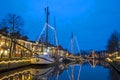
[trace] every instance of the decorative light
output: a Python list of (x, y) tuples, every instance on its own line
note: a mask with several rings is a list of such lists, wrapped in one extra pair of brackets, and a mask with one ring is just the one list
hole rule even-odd
[(27, 52), (28, 54), (28, 51)]
[(19, 52), (18, 50), (18, 54), (21, 54), (20, 50)]
[(51, 51), (48, 49), (50, 48), (45, 49), (47, 50), (47, 52)]
[(3, 42), (1, 42), (0, 45), (1, 46), (5, 43)]
[(42, 53), (45, 55), (48, 55), (48, 53), (46, 52)]
[(2, 55), (3, 51), (3, 50), (1, 50), (0, 52)]
[(8, 50), (5, 50), (5, 54), (6, 56), (8, 52), (6, 51)]

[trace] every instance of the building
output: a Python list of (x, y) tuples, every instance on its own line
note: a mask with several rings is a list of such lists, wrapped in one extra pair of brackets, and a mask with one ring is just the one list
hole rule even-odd
[[(46, 54), (46, 52), (50, 54), (51, 56), (55, 56), (57, 53), (57, 47), (55, 46), (51, 46), (47, 47), (45, 46), (47, 45), (43, 44), (37, 42), (27, 41), (19, 39), (12, 40), (11, 38), (4, 36), (1, 34), (0, 35), (0, 58), (3, 58), (1, 59), (6, 58), (23, 58), (32, 57), (35, 53), (40, 54)], [(65, 56), (66, 52), (66, 50), (59, 48), (59, 55), (61, 56)]]

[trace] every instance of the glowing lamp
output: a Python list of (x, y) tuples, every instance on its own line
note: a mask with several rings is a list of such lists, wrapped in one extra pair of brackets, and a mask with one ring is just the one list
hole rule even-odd
[(2, 55), (3, 51), (3, 50), (1, 50), (0, 52)]
[(7, 50), (5, 50), (5, 55), (7, 55)]
[(48, 55), (48, 53), (46, 52), (42, 53), (45, 55)]

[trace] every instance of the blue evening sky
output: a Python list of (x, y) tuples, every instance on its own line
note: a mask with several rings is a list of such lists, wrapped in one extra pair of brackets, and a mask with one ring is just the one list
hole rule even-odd
[(43, 27), (45, 23), (45, 11), (44, 9), (48, 4), (50, 12), (50, 16), (49, 20), (50, 24), (51, 25), (53, 26), (54, 18), (54, 14), (56, 17), (56, 21), (57, 35), (59, 44), (63, 46), (64, 48), (68, 48), (68, 45), (70, 41), (71, 36), (71, 32), (73, 32), (75, 36), (77, 36), (80, 48), (80, 49), (85, 50), (93, 49), (98, 50), (106, 49), (107, 42), (111, 34), (114, 30), (116, 30), (120, 32), (120, 0), (0, 0), (0, 20), (4, 18), (7, 14), (8, 13), (13, 13), (22, 17), (25, 23), (25, 24), (23, 27), (24, 30), (26, 35), (32, 40), (37, 40), (38, 36), (42, 30)]

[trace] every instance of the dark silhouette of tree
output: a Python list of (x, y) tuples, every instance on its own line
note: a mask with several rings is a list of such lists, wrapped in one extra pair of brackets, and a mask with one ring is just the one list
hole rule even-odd
[(15, 33), (19, 31), (20, 33), (21, 29), (20, 27), (24, 25), (23, 19), (21, 17), (14, 14), (8, 14), (5, 20), (6, 20), (7, 25), (9, 29), (10, 34), (11, 33)]
[(110, 39), (108, 41), (107, 47), (107, 51), (110, 53), (112, 53), (119, 50), (119, 47), (120, 35), (117, 31), (114, 31), (110, 37)]
[(8, 28), (6, 22), (6, 20), (4, 18), (1, 23), (0, 21), (0, 34), (2, 34), (6, 36), (8, 35)]
[[(5, 33), (7, 31), (10, 36), (10, 37), (14, 38), (12, 37), (16, 38), (18, 36), (16, 34), (21, 33), (22, 30), (21, 27), (22, 26), (24, 25), (23, 19), (21, 17), (14, 14), (8, 13), (8, 15), (4, 18), (0, 24), (1, 30), (2, 30), (1, 33), (3, 31), (4, 33), (3, 29), (6, 29)], [(20, 35), (21, 35), (22, 34), (20, 34)]]
[(63, 50), (63, 48), (60, 44), (58, 47), (58, 49)]
[(80, 56), (80, 55), (79, 51), (77, 54), (76, 52), (76, 56)]
[[(23, 19), (21, 17), (14, 14), (9, 13), (5, 18), (6, 19), (3, 19), (0, 26), (3, 27), (2, 31), (4, 32), (5, 30), (5, 32), (8, 31), (8, 33), (11, 39), (10, 49), (10, 53), (9, 57), (11, 58), (11, 54), (15, 52), (16, 48), (15, 50), (16, 46), (15, 48), (16, 44), (13, 42), (16, 42), (16, 38), (20, 38), (21, 36), (20, 32), (21, 30), (21, 26), (25, 25), (24, 24)], [(6, 29), (7, 29), (8, 30), (6, 30)]]
[(27, 41), (28, 39), (28, 37), (27, 36), (23, 36), (20, 38)]
[(7, 36), (8, 32), (7, 30), (9, 29), (6, 27), (4, 27), (0, 29), (0, 34), (2, 34), (6, 36)]

